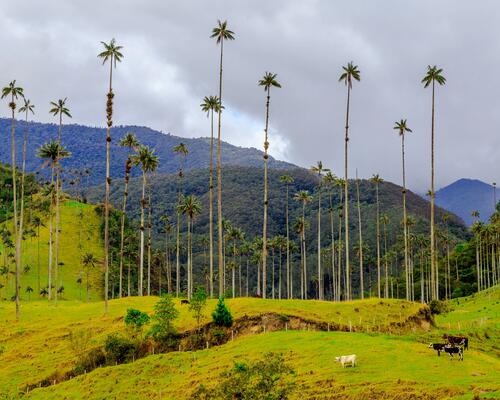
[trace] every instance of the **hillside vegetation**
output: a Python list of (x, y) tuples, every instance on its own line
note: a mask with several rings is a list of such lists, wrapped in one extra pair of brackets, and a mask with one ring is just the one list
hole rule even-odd
[[(245, 298), (226, 300), (236, 320), (246, 316), (274, 313), (305, 318), (311, 321), (328, 322), (351, 321), (354, 327), (364, 326), (361, 332), (320, 332), (308, 329), (266, 332), (261, 329), (250, 335), (236, 336), (227, 344), (200, 351), (184, 351), (150, 356), (129, 364), (101, 368), (64, 382), (58, 382), (74, 365), (76, 358), (71, 346), (70, 333), (82, 330), (92, 331), (91, 346), (100, 346), (109, 333), (124, 331), (123, 316), (131, 306), (150, 313), (157, 297), (127, 298), (111, 301), (109, 316), (102, 316), (102, 303), (61, 302), (57, 307), (41, 302), (33, 302), (25, 307), (23, 321), (18, 325), (12, 324), (13, 304), (0, 302), (0, 319), (8, 329), (0, 345), (3, 349), (0, 359), (0, 387), (6, 388), (3, 398), (13, 398), (27, 387), (48, 378), (58, 381), (56, 385), (32, 390), (24, 398), (43, 399), (96, 399), (109, 398), (132, 399), (189, 399), (200, 384), (211, 387), (221, 380), (220, 374), (238, 361), (251, 361), (261, 358), (266, 352), (283, 353), (287, 364), (294, 370), (293, 379), (296, 389), (291, 398), (394, 399), (472, 399), (476, 394), (483, 398), (493, 398), (500, 395), (498, 380), (499, 358), (492, 349), (498, 345), (500, 299), (498, 287), (471, 297), (454, 300), (453, 311), (437, 317), (438, 328), (412, 329), (402, 335), (379, 334), (377, 324), (398, 323), (415, 314), (422, 307), (415, 303), (374, 299), (341, 303), (292, 300), (279, 301)], [(439, 357), (426, 345), (431, 339), (440, 337), (443, 332), (469, 334), (471, 348), (465, 352), (465, 362), (450, 361), (446, 355)], [(195, 322), (185, 306), (176, 301), (176, 307), (181, 313), (176, 325), (181, 332), (194, 328)], [(334, 360), (334, 356), (357, 353), (359, 365), (356, 369), (342, 369)], [(203, 321), (208, 322), (208, 315), (216, 303), (210, 299)], [(485, 326), (490, 337), (479, 341), (475, 335), (483, 335)], [(484, 327), (477, 321), (481, 318), (487, 318)]]

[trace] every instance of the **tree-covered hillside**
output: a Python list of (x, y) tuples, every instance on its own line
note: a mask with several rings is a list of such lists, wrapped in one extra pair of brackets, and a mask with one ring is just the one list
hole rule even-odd
[[(190, 152), (184, 164), (185, 169), (207, 168), (209, 164), (209, 149), (210, 139), (205, 137), (199, 138), (184, 138), (156, 131), (146, 127), (136, 126), (118, 126), (112, 128), (111, 167), (111, 175), (114, 179), (122, 177), (128, 150), (119, 146), (119, 141), (128, 132), (133, 132), (142, 144), (152, 147), (161, 160), (158, 172), (167, 173), (173, 173), (178, 169), (179, 159), (171, 150), (182, 141), (187, 147)], [(73, 124), (63, 126), (61, 142), (71, 153), (71, 157), (62, 161), (62, 166), (68, 174), (71, 170), (87, 171), (91, 174), (82, 180), (82, 186), (102, 184), (105, 179), (105, 164), (103, 160), (105, 153), (105, 141), (106, 133), (105, 128), (91, 127)], [(41, 145), (57, 138), (57, 125), (44, 123), (30, 122), (28, 126), (27, 171), (31, 172), (40, 171), (45, 177), (49, 173), (46, 168), (42, 168), (42, 161), (36, 157), (36, 152)], [(243, 148), (222, 142), (222, 164), (227, 165), (252, 166), (262, 166), (263, 152), (254, 148)], [(11, 120), (0, 118), (0, 130), (4, 138), (4, 144), (0, 148), (0, 162), (6, 163), (10, 161), (11, 136), (10, 138)], [(17, 153), (22, 154), (22, 137), (25, 125), (24, 121), (17, 121), (16, 138)], [(272, 168), (290, 168), (294, 166), (285, 162), (278, 161), (270, 157), (268, 165)], [(140, 170), (133, 170), (132, 175), (138, 175)], [(216, 160), (216, 152), (214, 152), (214, 163)], [(20, 166), (20, 156), (18, 160)]]

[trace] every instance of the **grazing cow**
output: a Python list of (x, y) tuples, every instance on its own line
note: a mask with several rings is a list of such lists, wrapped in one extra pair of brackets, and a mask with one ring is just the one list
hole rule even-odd
[(463, 361), (463, 349), (461, 346), (457, 346), (447, 345), (444, 347), (444, 351), (450, 355), (450, 360), (454, 358), (453, 354), (458, 354), (458, 356), (460, 361)]
[(183, 299), (181, 301), (181, 305), (186, 304), (190, 304), (189, 300)]
[(455, 345), (462, 346), (463, 346), (465, 350), (468, 350), (468, 337), (466, 336), (456, 336), (445, 334), (444, 333), (443, 338), (443, 339), (447, 340), (449, 344), (455, 346)]
[(444, 343), (430, 343), (428, 347), (431, 348), (432, 348), (437, 351), (438, 356), (440, 356), (440, 352), (444, 351), (444, 347), (447, 345)]
[(345, 368), (347, 364), (355, 368), (357, 360), (357, 356), (355, 354), (351, 354), (353, 355), (350, 355), (335, 357), (335, 361), (340, 363), (342, 366), (342, 368)]

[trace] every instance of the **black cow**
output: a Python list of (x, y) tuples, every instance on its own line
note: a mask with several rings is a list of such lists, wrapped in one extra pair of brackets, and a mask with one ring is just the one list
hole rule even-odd
[(465, 350), (468, 350), (468, 337), (466, 336), (456, 336), (445, 334), (444, 333), (443, 338), (443, 339), (447, 340), (450, 345), (455, 346), (463, 346)]
[(190, 304), (189, 300), (183, 299), (181, 299), (181, 305), (186, 304)]
[(457, 346), (447, 345), (444, 347), (444, 351), (449, 354), (450, 358), (450, 360), (454, 358), (453, 354), (458, 354), (459, 360), (462, 361), (463, 361), (463, 349), (461, 346)]
[(445, 343), (430, 343), (428, 347), (431, 348), (432, 348), (437, 351), (438, 356), (440, 356), (440, 352), (444, 351), (444, 349), (446, 345)]

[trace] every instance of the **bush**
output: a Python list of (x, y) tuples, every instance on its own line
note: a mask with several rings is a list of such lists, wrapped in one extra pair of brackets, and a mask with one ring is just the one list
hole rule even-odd
[(114, 364), (119, 364), (128, 362), (133, 361), (136, 356), (136, 353), (139, 347), (137, 343), (127, 338), (117, 334), (112, 334), (107, 336), (104, 347), (105, 355), (107, 364), (111, 365)]
[(449, 305), (446, 301), (435, 300), (431, 300), (429, 303), (429, 307), (431, 311), (432, 314), (439, 314), (446, 313), (450, 311), (451, 311), (451, 307)]
[(293, 371), (286, 363), (282, 354), (267, 353), (261, 360), (252, 363), (236, 362), (231, 369), (221, 374), (222, 381), (213, 388), (208, 388), (202, 385), (196, 390), (193, 397), (200, 400), (222, 399), (220, 400), (249, 399), (284, 400), (288, 399), (294, 388), (293, 375)]
[(220, 297), (217, 304), (216, 308), (212, 314), (213, 322), (218, 326), (228, 327), (232, 326), (233, 320), (230, 310), (227, 307), (224, 302), (224, 298)]
[(135, 309), (128, 309), (124, 319), (126, 326), (132, 330), (134, 334), (142, 333), (143, 326), (149, 323), (150, 319), (149, 315), (139, 310)]
[(207, 295), (205, 290), (202, 286), (198, 286), (195, 290), (190, 301), (189, 309), (193, 314), (196, 321), (196, 326), (198, 331), (200, 328), (200, 322), (203, 316), (203, 310), (205, 309), (207, 300)]
[(106, 360), (106, 357), (101, 347), (97, 347), (99, 348), (94, 348), (88, 351), (84, 354), (80, 356), (78, 361), (75, 367), (74, 372), (77, 374), (82, 374), (86, 372), (89, 372), (105, 364)]
[(152, 337), (157, 344), (160, 351), (163, 351), (175, 348), (178, 344), (179, 340), (179, 336), (172, 322), (178, 317), (179, 313), (175, 308), (173, 301), (170, 295), (167, 295), (162, 297), (154, 307), (154, 313), (152, 317), (154, 323), (147, 335)]

